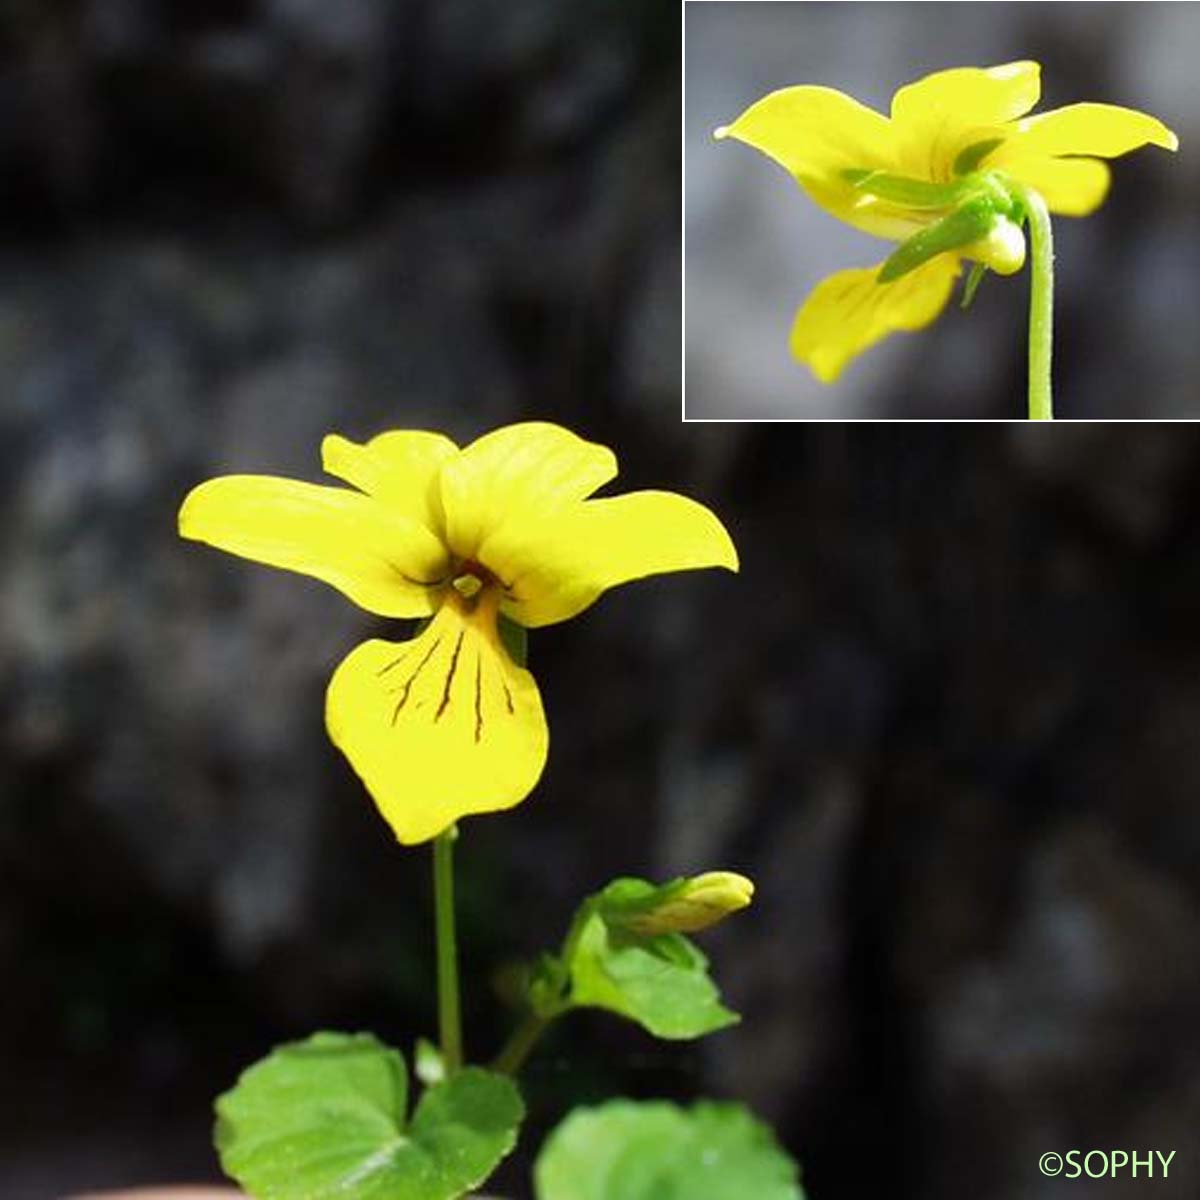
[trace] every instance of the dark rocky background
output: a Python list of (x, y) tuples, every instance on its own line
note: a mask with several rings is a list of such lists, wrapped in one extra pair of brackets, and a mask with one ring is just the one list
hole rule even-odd
[[(698, 1046), (664, 1047), (601, 1016), (564, 1026), (532, 1066), (530, 1147), (572, 1100), (615, 1094), (746, 1097), (804, 1161), (813, 1198), (1145, 1196), (1145, 1181), (1044, 1181), (1036, 1157), (1073, 1146), (1178, 1151), (1158, 1198), (1196, 1195), (1200, 1060), (1200, 634), (1200, 440), (1187, 428), (765, 429), (679, 425), (679, 32), (676, 6), (638, 3), (341, 3), (179, 3), (105, 3), (10, 4), (4, 9), (0, 341), (4, 569), (0, 593), (0, 1197), (45, 1200), (80, 1187), (217, 1176), (208, 1140), (210, 1099), (274, 1041), (324, 1027), (369, 1028), (404, 1047), (434, 1026), (426, 853), (398, 848), (322, 732), (320, 699), (331, 668), (360, 637), (395, 632), (322, 587), (178, 542), (173, 513), (188, 486), (213, 473), (250, 468), (316, 478), (319, 435), (435, 425), (463, 438), (520, 416), (553, 417), (618, 447), (625, 486), (667, 485), (707, 499), (727, 520), (743, 553), (743, 574), (664, 578), (615, 591), (579, 620), (538, 633), (531, 648), (554, 734), (541, 788), (514, 814), (466, 822), (460, 857), (470, 1044), (486, 1056), (505, 1034), (489, 985), (505, 962), (557, 939), (572, 902), (613, 875), (738, 867), (759, 879), (757, 907), (706, 942), (744, 1025)], [(502, 1190), (521, 1197), (526, 1164), (514, 1163)]]

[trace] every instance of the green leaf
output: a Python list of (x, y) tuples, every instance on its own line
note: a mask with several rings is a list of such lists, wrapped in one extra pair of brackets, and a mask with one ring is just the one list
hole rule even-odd
[(367, 1034), (317, 1033), (305, 1041), (283, 1045), (243, 1073), (236, 1086), (217, 1100), (216, 1144), (224, 1170), (258, 1200), (454, 1200), (484, 1180), (513, 1146), (524, 1109), (513, 1083), (481, 1069), (469, 1068), (427, 1091), (407, 1124), (407, 1072), (401, 1054)]
[(684, 933), (704, 928), (750, 903), (754, 885), (742, 876), (722, 871), (656, 885), (638, 878), (620, 878), (586, 899), (577, 911), (559, 955), (543, 954), (529, 970), (525, 995), (530, 1011), (545, 1023), (579, 1007), (600, 1007), (636, 1022), (653, 1035), (667, 1039), (692, 1039), (736, 1023), (741, 1018), (721, 1004), (718, 990), (708, 973), (708, 959)]
[(633, 1020), (655, 1036), (667, 1039), (691, 1039), (737, 1023), (739, 1016), (721, 1005), (717, 987), (708, 975), (708, 959), (686, 936), (670, 933), (644, 937), (607, 923), (602, 912), (594, 909), (583, 916), (571, 939), (565, 963), (570, 979), (570, 1006), (600, 1007)]
[(689, 1110), (664, 1102), (636, 1102), (619, 1100), (594, 1108), (576, 1109), (547, 1139), (535, 1165), (536, 1200), (803, 1200), (797, 1165), (778, 1145), (769, 1129), (738, 1104), (701, 1102)]
[[(450, 1200), (481, 1184), (515, 1145), (517, 1131), (525, 1109), (515, 1085), (507, 1078), (479, 1068), (464, 1068), (446, 1082), (426, 1091), (416, 1109), (409, 1132), (414, 1145), (430, 1156), (440, 1169), (437, 1189), (411, 1194), (414, 1200)], [(409, 1194), (397, 1190), (389, 1194), (393, 1200), (409, 1200)]]

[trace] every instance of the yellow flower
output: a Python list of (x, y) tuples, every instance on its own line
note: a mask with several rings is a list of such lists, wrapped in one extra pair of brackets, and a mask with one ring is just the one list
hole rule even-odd
[(550, 423), (527, 423), (500, 428), (461, 449), (437, 432), (392, 431), (361, 445), (331, 434), (321, 444), (324, 469), (353, 488), (323, 486), (272, 476), (226, 476), (202, 483), (187, 496), (179, 513), (180, 534), (240, 556), (324, 580), (366, 610), (388, 617), (430, 619), (418, 636), (401, 643), (372, 639), (355, 648), (335, 671), (326, 694), (326, 723), (331, 738), (347, 757), (402, 843), (416, 843), (435, 837), (463, 815), (511, 808), (527, 796), (541, 776), (549, 735), (534, 676), (512, 659), (500, 635), (500, 617), (533, 629), (579, 614), (612, 586), (657, 573), (718, 566), (737, 571), (737, 553), (723, 525), (706, 507), (673, 492), (645, 491), (589, 500), (589, 496), (618, 473), (613, 452)]
[(939, 72), (901, 88), (892, 98), (890, 118), (833, 89), (799, 85), (770, 93), (715, 135), (744, 141), (782, 165), (816, 203), (832, 215), (868, 233), (907, 244), (885, 264), (839, 272), (820, 282), (797, 313), (790, 339), (792, 353), (826, 383), (834, 380), (853, 357), (896, 330), (918, 330), (933, 321), (946, 304), (964, 259), (1006, 275), (1021, 269), (1025, 255), (1019, 188), (1038, 191), (1051, 213), (1081, 217), (1095, 210), (1104, 199), (1111, 178), (1105, 160), (1151, 144), (1175, 151), (1178, 138), (1156, 118), (1124, 107), (1082, 102), (1029, 117), (1040, 96), (1040, 66), (1028, 60), (990, 68), (957, 68)]

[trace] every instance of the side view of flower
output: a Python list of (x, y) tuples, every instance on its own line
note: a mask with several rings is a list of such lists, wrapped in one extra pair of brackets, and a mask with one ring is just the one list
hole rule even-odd
[(961, 67), (934, 73), (895, 92), (888, 117), (833, 89), (803, 84), (768, 93), (714, 136), (742, 141), (782, 165), (821, 208), (862, 231), (901, 244), (882, 264), (838, 272), (818, 284), (796, 314), (790, 337), (791, 352), (824, 382), (833, 382), (852, 358), (895, 331), (921, 329), (944, 309), (965, 261), (972, 264), (966, 303), (986, 270), (1007, 275), (1019, 271), (1026, 261), (1025, 224), (1034, 240), (1034, 269), (1050, 266), (1048, 213), (1083, 217), (1101, 205), (1111, 182), (1107, 160), (1149, 144), (1175, 151), (1179, 140), (1162, 122), (1142, 112), (1109, 104), (1080, 103), (1030, 116), (1040, 97), (1040, 64), (1026, 60), (988, 68)]
[(643, 491), (612, 497), (588, 498), (618, 473), (614, 453), (551, 423), (524, 423), (497, 429), (461, 449), (440, 433), (392, 430), (361, 445), (332, 434), (321, 445), (324, 469), (351, 487), (324, 486), (272, 476), (236, 475), (205, 481), (186, 497), (179, 514), (180, 534), (243, 557), (314, 577), (334, 586), (362, 608), (385, 617), (424, 619), (428, 624), (408, 641), (368, 640), (352, 651), (335, 671), (327, 691), (326, 720), (329, 734), (353, 766), (402, 844), (434, 839), (463, 815), (512, 808), (529, 794), (541, 775), (548, 751), (548, 731), (537, 683), (505, 643), (505, 625), (538, 628), (578, 615), (610, 587), (653, 574), (705, 567), (738, 568), (737, 553), (723, 525), (705, 506), (673, 492)]

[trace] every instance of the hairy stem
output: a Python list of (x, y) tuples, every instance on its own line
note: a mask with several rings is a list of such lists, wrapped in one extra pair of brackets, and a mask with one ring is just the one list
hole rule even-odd
[(1029, 331), (1029, 419), (1034, 420), (1053, 420), (1051, 369), (1053, 337), (1053, 243), (1050, 217), (1045, 202), (1038, 192), (1026, 186), (1018, 185), (1015, 190), (1028, 215), (1031, 250), (1031, 289)]

